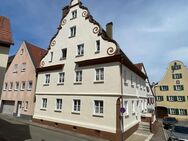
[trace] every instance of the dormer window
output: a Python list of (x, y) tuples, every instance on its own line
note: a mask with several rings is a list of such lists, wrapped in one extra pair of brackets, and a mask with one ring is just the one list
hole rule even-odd
[(77, 18), (77, 10), (73, 10), (75, 11), (72, 11), (72, 16), (71, 20)]
[(53, 58), (53, 52), (50, 52), (50, 58), (49, 62), (52, 62)]
[(77, 36), (76, 35), (76, 26), (74, 26), (70, 28), (70, 38)]
[(96, 43), (95, 53), (99, 53), (100, 51), (100, 40), (97, 40)]

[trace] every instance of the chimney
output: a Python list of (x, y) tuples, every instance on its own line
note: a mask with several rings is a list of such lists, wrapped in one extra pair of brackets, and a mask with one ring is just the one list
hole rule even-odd
[(63, 17), (64, 17), (68, 14), (69, 10), (69, 6), (65, 6), (63, 9)]
[(113, 23), (111, 22), (109, 23), (107, 23), (106, 26), (106, 32), (108, 36), (112, 39), (113, 39)]

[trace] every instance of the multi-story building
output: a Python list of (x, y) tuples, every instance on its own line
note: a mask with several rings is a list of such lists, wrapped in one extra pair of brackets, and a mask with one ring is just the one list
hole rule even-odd
[(0, 16), (0, 91), (1, 93), (2, 89), (4, 77), (6, 70), (8, 58), (9, 50), (11, 45), (13, 45), (12, 35), (10, 27), (10, 22), (8, 18), (6, 17)]
[(1, 97), (1, 102), (2, 100), (1, 107), (1, 112), (4, 113), (8, 114), (12, 114), (16, 116), (25, 118), (30, 119), (32, 118), (34, 109), (35, 102), (35, 98), (34, 96), (35, 92), (36, 80), (36, 68), (39, 67), (40, 61), (42, 57), (46, 52), (45, 50), (38, 47), (27, 42), (23, 42), (21, 46), (16, 54), (13, 59), (13, 61), (10, 57), (10, 63), (5, 75), (4, 84)]
[(174, 117), (180, 120), (187, 120), (188, 118), (187, 111), (188, 113), (188, 92), (187, 94), (188, 88), (188, 70), (184, 64), (183, 63), (183, 62), (175, 60), (169, 63), (167, 70), (164, 76), (160, 82), (154, 86), (154, 91), (156, 94), (156, 98), (157, 104), (156, 102), (157, 110), (157, 116), (160, 117), (169, 116)]
[(33, 121), (85, 134), (108, 139), (112, 141), (118, 141), (122, 138), (126, 138), (132, 134), (138, 127), (138, 125), (141, 120), (141, 113), (147, 110), (147, 106), (146, 83), (145, 84), (146, 75), (134, 65), (122, 51), (117, 43), (112, 36), (112, 23), (107, 24), (106, 32), (98, 22), (94, 20), (89, 11), (79, 0), (71, 0), (70, 4), (63, 9), (63, 15), (57, 32), (51, 40), (46, 56), (41, 60), (41, 64), (38, 70), (38, 74), (36, 92), (36, 102)]

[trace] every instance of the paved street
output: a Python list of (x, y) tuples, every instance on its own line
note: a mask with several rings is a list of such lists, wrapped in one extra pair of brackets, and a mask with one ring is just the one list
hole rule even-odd
[(160, 121), (159, 120), (156, 124), (155, 128), (154, 129), (154, 135), (150, 141), (166, 141), (163, 129), (162, 122)]
[(30, 125), (26, 123), (22, 122), (13, 117), (8, 117), (10, 116), (0, 114), (0, 141), (100, 141), (100, 139), (98, 139), (82, 135), (70, 133), (66, 133), (60, 132), (53, 130), (42, 128), (41, 128), (37, 126)]

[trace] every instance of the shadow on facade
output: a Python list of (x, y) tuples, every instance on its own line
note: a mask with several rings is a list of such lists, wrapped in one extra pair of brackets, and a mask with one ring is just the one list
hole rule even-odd
[(28, 139), (31, 139), (30, 130), (28, 125), (18, 124), (16, 124), (10, 123), (2, 119), (0, 119), (0, 141), (24, 141)]

